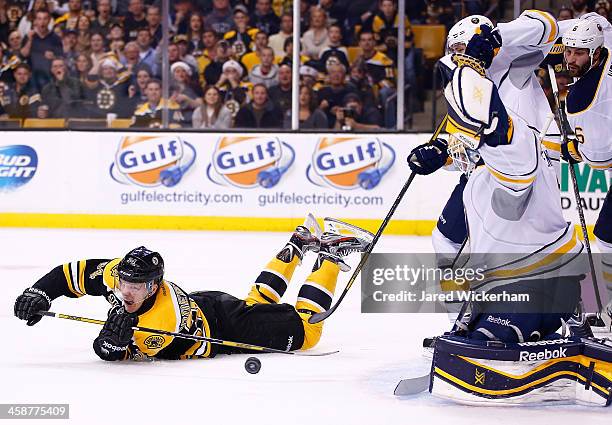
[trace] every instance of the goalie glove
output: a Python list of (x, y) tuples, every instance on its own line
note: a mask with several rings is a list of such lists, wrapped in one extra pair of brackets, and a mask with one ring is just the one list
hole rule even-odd
[(14, 306), (14, 312), (15, 316), (22, 320), (26, 320), (28, 326), (32, 326), (37, 323), (42, 319), (42, 315), (36, 313), (43, 311), (48, 311), (51, 305), (51, 299), (45, 292), (37, 288), (27, 288), (16, 300)]
[(97, 355), (102, 359), (108, 361), (125, 360), (128, 356), (128, 347), (131, 342), (134, 331), (132, 328), (138, 324), (138, 315), (127, 313), (123, 307), (113, 307), (109, 312), (108, 317), (98, 337), (94, 340), (93, 347)]
[(449, 158), (447, 141), (437, 138), (433, 142), (420, 145), (414, 148), (409, 155), (407, 159), (410, 169), (417, 174), (423, 175), (427, 175), (432, 173), (444, 166)]
[(472, 36), (466, 47), (465, 54), (481, 61), (486, 70), (490, 67), (497, 50), (502, 47), (502, 38), (497, 28), (492, 29), (487, 25), (480, 25), (480, 32)]

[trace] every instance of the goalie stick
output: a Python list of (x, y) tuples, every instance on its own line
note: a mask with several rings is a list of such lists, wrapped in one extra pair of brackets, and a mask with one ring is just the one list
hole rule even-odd
[[(304, 353), (292, 351), (287, 351), (245, 343), (236, 342), (209, 337), (195, 335), (191, 335), (137, 326), (133, 326), (132, 330), (170, 336), (197, 341), (202, 341), (214, 344), (249, 350), (267, 353), (272, 353), (301, 356), (316, 357), (326, 356), (340, 352), (336, 351), (317, 353)], [(104, 325), (105, 321), (101, 320), (64, 314), (47, 311), (40, 311), (37, 313), (44, 316), (95, 324)]]

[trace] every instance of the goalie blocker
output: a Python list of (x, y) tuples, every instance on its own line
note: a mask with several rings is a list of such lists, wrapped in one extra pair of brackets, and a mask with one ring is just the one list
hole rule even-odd
[(496, 341), (477, 341), (449, 334), (436, 339), (430, 378), (429, 390), (433, 395), (465, 404), (482, 405), (570, 404), (574, 403), (592, 406), (609, 406), (612, 402), (612, 345), (610, 340), (582, 339), (571, 337), (520, 343), (504, 343)]

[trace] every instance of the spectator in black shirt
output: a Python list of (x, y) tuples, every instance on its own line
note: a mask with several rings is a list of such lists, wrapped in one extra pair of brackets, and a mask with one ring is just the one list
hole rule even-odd
[(336, 122), (334, 126), (335, 129), (341, 129), (346, 131), (363, 130), (372, 130), (381, 129), (380, 124), (382, 120), (380, 114), (376, 108), (365, 108), (359, 96), (353, 92), (345, 96), (343, 103), (343, 108), (336, 108)]
[(152, 39), (152, 47), (156, 48), (160, 41), (162, 37), (161, 14), (161, 10), (159, 6), (155, 5), (152, 5), (147, 8), (146, 17), (147, 22), (148, 26)]
[(35, 14), (34, 26), (34, 30), (29, 32), (21, 52), (24, 57), (29, 57), (32, 68), (34, 85), (38, 88), (44, 87), (51, 79), (50, 67), (52, 59), (62, 56), (63, 50), (62, 41), (58, 35), (53, 32), (49, 31), (48, 26), (51, 18), (49, 12), (44, 10), (40, 10)]
[(275, 34), (280, 31), (280, 20), (279, 18), (272, 9), (271, 4), (271, 0), (257, 0), (256, 3), (255, 10), (251, 17), (251, 24), (255, 27), (269, 35)]
[(354, 93), (354, 89), (346, 83), (346, 68), (341, 64), (333, 64), (328, 68), (329, 84), (321, 88), (318, 92), (318, 97), (320, 101), (319, 107), (327, 114), (328, 120), (332, 127), (335, 123), (337, 110), (343, 106), (343, 101), (346, 95), (350, 93)]
[(240, 108), (235, 120), (234, 128), (262, 128), (277, 129), (282, 128), (283, 116), (273, 103), (269, 101), (268, 91), (264, 84), (257, 84), (253, 86), (253, 97), (252, 102)]
[(53, 76), (53, 80), (43, 87), (41, 94), (43, 103), (49, 108), (50, 117), (57, 118), (66, 118), (74, 116), (74, 112), (80, 109), (83, 97), (81, 83), (76, 79), (68, 76), (68, 71), (64, 60), (60, 58), (56, 58), (51, 61), (51, 73)]
[(285, 115), (291, 108), (292, 80), (292, 68), (288, 65), (284, 64), (279, 67), (278, 74), (278, 84), (270, 88), (269, 91), (270, 98), (274, 101), (281, 112)]
[(91, 23), (91, 30), (102, 33), (106, 37), (110, 31), (111, 27), (117, 20), (112, 17), (111, 0), (98, 0), (97, 5), (97, 16)]
[(130, 0), (129, 5), (128, 12), (124, 22), (124, 29), (126, 38), (126, 42), (136, 39), (138, 33), (138, 29), (148, 27), (148, 23), (146, 19), (145, 11), (144, 2), (143, 0)]
[(219, 40), (215, 47), (216, 55), (214, 61), (213, 61), (207, 65), (204, 71), (204, 78), (207, 84), (211, 85), (215, 85), (219, 80), (223, 71), (223, 66), (225, 62), (229, 60), (231, 52), (228, 42), (224, 40)]
[(31, 71), (29, 65), (22, 63), (17, 66), (13, 72), (15, 83), (5, 88), (4, 93), (0, 95), (0, 101), (10, 118), (32, 118), (37, 117), (37, 110), (41, 103), (41, 97), (39, 91), (30, 83)]

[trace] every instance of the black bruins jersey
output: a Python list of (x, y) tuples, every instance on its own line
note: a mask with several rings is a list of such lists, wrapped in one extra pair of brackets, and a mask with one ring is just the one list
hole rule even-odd
[[(211, 337), (217, 337), (217, 330), (210, 327), (217, 322), (213, 308), (207, 308), (207, 301), (205, 297), (198, 297), (199, 303), (174, 283), (164, 280), (155, 294), (146, 300), (138, 311), (138, 326), (178, 333)], [(117, 275), (117, 268), (120, 258), (111, 260), (105, 259), (92, 259), (64, 264), (55, 268), (37, 282), (33, 287), (43, 290), (52, 300), (61, 296), (77, 298), (87, 295), (104, 296), (111, 305), (121, 305), (113, 291)], [(142, 359), (148, 357), (173, 360), (190, 358), (211, 357), (218, 353), (217, 346), (208, 343), (135, 330), (132, 342), (127, 350), (126, 359)]]

